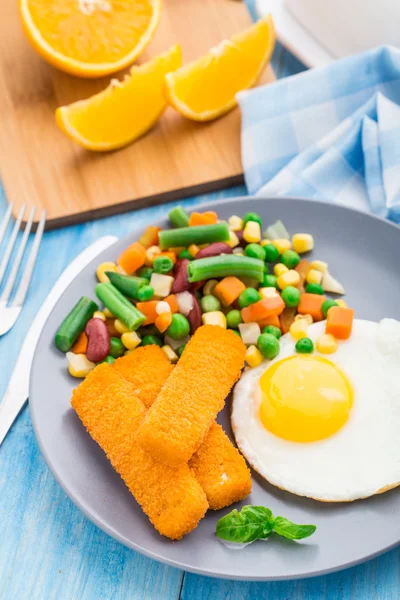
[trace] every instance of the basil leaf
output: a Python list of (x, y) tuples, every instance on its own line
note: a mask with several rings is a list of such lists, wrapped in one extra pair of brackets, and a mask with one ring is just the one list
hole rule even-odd
[(275, 519), (273, 529), (276, 533), (288, 539), (293, 540), (298, 540), (303, 539), (312, 535), (316, 530), (316, 525), (298, 525), (281, 516), (277, 516)]
[(224, 540), (236, 543), (247, 543), (252, 542), (258, 539), (264, 539), (270, 535), (273, 529), (274, 519), (271, 511), (267, 508), (259, 506), (244, 506), (240, 512), (235, 509), (223, 517), (217, 522), (216, 531), (216, 535), (220, 538)]

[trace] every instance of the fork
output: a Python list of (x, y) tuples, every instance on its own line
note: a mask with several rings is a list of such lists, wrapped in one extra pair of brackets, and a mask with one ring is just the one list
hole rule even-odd
[[(32, 207), (12, 266), (3, 291), (0, 297), (0, 336), (5, 334), (12, 328), (19, 316), (26, 297), (33, 273), (42, 237), (46, 220), (46, 211), (44, 210), (40, 219), (24, 272), (14, 298), (10, 304), (9, 302), (23, 257), (31, 230), (36, 209)], [(10, 238), (3, 257), (0, 263), (0, 287), (2, 283), (8, 267), (26, 209), (26, 205), (22, 205), (12, 230)], [(0, 225), (0, 248), (4, 238), (12, 215), (13, 203), (10, 203), (5, 215)]]

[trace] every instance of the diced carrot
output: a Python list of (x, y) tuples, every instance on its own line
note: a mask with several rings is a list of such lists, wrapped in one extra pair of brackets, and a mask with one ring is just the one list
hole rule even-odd
[(169, 305), (171, 309), (171, 313), (174, 314), (179, 312), (179, 307), (176, 298), (174, 294), (172, 294), (162, 300), (166, 302), (169, 304)]
[(140, 238), (138, 242), (146, 248), (153, 246), (157, 246), (159, 242), (158, 232), (162, 229), (160, 227), (152, 226), (148, 226)]
[(88, 343), (88, 339), (85, 333), (86, 332), (82, 332), (76, 341), (72, 348), (72, 352), (75, 354), (86, 354)]
[(300, 297), (300, 302), (298, 306), (297, 310), (299, 314), (310, 314), (314, 321), (320, 321), (324, 319), (324, 316), (322, 310), (322, 305), (326, 299), (323, 295), (307, 293), (303, 293)]
[(246, 288), (245, 284), (236, 277), (234, 276), (227, 276), (214, 287), (213, 293), (220, 301), (222, 305), (226, 307), (231, 305), (239, 296)]
[(107, 319), (106, 320), (106, 324), (110, 333), (110, 336), (113, 337), (121, 337), (121, 333), (116, 330), (115, 325), (115, 318), (109, 318)]
[(217, 223), (218, 217), (215, 212), (210, 211), (208, 212), (200, 213), (196, 212), (192, 213), (189, 220), (189, 226), (214, 224)]
[(280, 329), (281, 328), (280, 319), (277, 315), (272, 315), (268, 317), (267, 317), (261, 321), (258, 322), (258, 325), (262, 328), (267, 326), (270, 325), (274, 326)]
[(170, 325), (172, 321), (172, 313), (170, 312), (166, 312), (161, 314), (157, 317), (155, 321), (155, 325), (160, 332), (163, 333), (167, 330)]
[(167, 257), (171, 259), (174, 264), (175, 264), (176, 260), (176, 253), (172, 250), (167, 250), (169, 251), (165, 251), (161, 252), (155, 256), (155, 258), (162, 257)]
[(295, 272), (296, 270), (298, 272), (300, 276), (300, 280), (298, 285), (297, 286), (301, 293), (304, 293), (305, 289), (304, 290), (304, 285), (306, 278), (307, 275), (311, 267), (311, 263), (306, 259), (302, 259), (299, 263), (295, 268)]
[(241, 314), (242, 318), (245, 323), (252, 322), (256, 322), (258, 323), (264, 321), (268, 317), (275, 315), (280, 315), (285, 308), (285, 304), (280, 295), (278, 295), (261, 300), (242, 309)]
[(338, 339), (348, 339), (351, 334), (354, 317), (354, 311), (353, 309), (336, 306), (332, 306), (329, 310), (327, 314), (326, 332), (331, 334)]
[(289, 331), (291, 325), (294, 321), (297, 310), (298, 309), (294, 308), (286, 307), (283, 311), (280, 316), (280, 324), (283, 335)]
[(145, 261), (145, 249), (139, 242), (135, 242), (123, 251), (120, 255), (117, 260), (118, 265), (128, 274), (131, 274), (144, 265)]
[(137, 302), (136, 307), (142, 314), (146, 316), (146, 321), (142, 324), (145, 326), (150, 324), (154, 324), (158, 316), (156, 310), (156, 306), (158, 303), (157, 299), (144, 302)]

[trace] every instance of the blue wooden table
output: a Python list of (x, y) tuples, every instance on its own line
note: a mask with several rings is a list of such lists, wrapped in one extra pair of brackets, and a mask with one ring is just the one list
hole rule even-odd
[[(40, 454), (33, 432), (28, 406), (23, 411), (0, 449), (0, 600), (133, 600), (137, 599), (172, 600), (276, 600), (348, 600), (392, 600), (400, 597), (400, 548), (363, 565), (332, 575), (295, 582), (260, 583), (231, 582), (192, 575), (157, 563), (119, 544), (98, 529), (79, 512), (59, 487)], [(12, 332), (0, 339), (0, 399), (3, 394), (28, 327), (56, 279), (71, 260), (88, 245), (105, 234), (124, 235), (135, 228), (144, 226), (166, 213), (172, 205), (164, 205), (45, 234), (33, 283), (22, 315)], [(272, 63), (279, 77), (301, 71), (303, 67), (278, 44)], [(185, 200), (182, 204), (188, 207), (211, 200), (246, 194), (244, 186), (215, 194)], [(6, 201), (0, 188), (0, 217), (5, 213)]]

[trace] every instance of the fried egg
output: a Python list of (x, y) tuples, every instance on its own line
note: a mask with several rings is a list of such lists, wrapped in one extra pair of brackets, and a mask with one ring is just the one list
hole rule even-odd
[[(234, 389), (231, 419), (233, 431), (239, 448), (251, 466), (270, 483), (294, 494), (328, 502), (351, 501), (383, 492), (400, 485), (400, 323), (392, 319), (385, 319), (379, 323), (362, 320), (354, 320), (351, 339), (340, 342), (335, 354), (323, 355), (316, 352), (307, 355), (295, 353), (295, 342), (289, 333), (281, 338), (281, 349), (277, 358), (245, 372)], [(325, 331), (325, 321), (309, 325), (308, 336), (315, 342)]]

